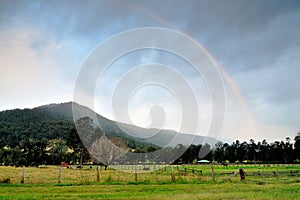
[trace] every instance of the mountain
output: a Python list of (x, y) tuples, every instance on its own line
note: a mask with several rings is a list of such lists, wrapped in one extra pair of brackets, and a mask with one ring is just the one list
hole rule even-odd
[(95, 123), (98, 121), (101, 128), (106, 134), (119, 137), (137, 145), (154, 145), (162, 147), (167, 146), (175, 146), (179, 144), (187, 145), (192, 144), (198, 144), (207, 143), (212, 146), (216, 141), (214, 138), (181, 133), (177, 133), (176, 131), (170, 130), (147, 129), (132, 125), (118, 122), (110, 120), (96, 113), (89, 108), (73, 102), (67, 102), (67, 103), (43, 105), (32, 109), (17, 109), (4, 111), (0, 112), (0, 142), (4, 143), (8, 140), (12, 142), (20, 140), (24, 137), (34, 134), (40, 134), (33, 137), (39, 139), (45, 137), (48, 139), (62, 138), (66, 138), (71, 128), (74, 127), (73, 113), (75, 120), (87, 116), (92, 116), (92, 118)]
[(73, 102), (57, 104), (52, 104), (45, 106), (43, 106), (48, 112), (73, 120), (73, 109), (76, 113), (75, 116), (75, 120), (87, 116), (91, 116), (96, 115), (96, 120), (94, 117), (93, 121), (98, 121), (101, 127), (107, 134), (111, 134), (116, 136), (134, 139), (135, 141), (149, 143), (154, 144), (161, 147), (166, 146), (175, 146), (178, 144), (188, 145), (193, 143), (194, 144), (199, 144), (206, 143), (214, 145), (216, 141), (216, 139), (210, 137), (206, 137), (202, 136), (189, 134), (179, 133), (173, 130), (168, 130), (148, 129), (139, 127), (134, 125), (126, 124), (110, 120), (96, 113), (88, 107), (82, 106), (78, 104)]

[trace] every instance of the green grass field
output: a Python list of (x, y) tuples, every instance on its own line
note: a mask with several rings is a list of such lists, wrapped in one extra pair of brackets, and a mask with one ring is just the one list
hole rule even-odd
[[(70, 169), (63, 169), (61, 179), (61, 183), (58, 183), (59, 166), (46, 166), (42, 168), (26, 168), (26, 175), (25, 184), (21, 184), (23, 173), (23, 168), (8, 167), (0, 166), (0, 182), (4, 182), (9, 179), (9, 183), (4, 183), (0, 184), (0, 199), (94, 199), (98, 198), (109, 199), (300, 199), (300, 166), (289, 166), (285, 165), (267, 166), (230, 166), (226, 167), (218, 166), (214, 166), (215, 174), (215, 181), (212, 181), (211, 172), (211, 168), (208, 164), (203, 166), (174, 166), (175, 182), (171, 182), (171, 168), (169, 167), (154, 171), (143, 173), (137, 173), (137, 181), (134, 173), (129, 173), (130, 167), (123, 167), (127, 171), (115, 170), (100, 170), (101, 177), (99, 182), (97, 182), (97, 169), (84, 169), (80, 170)], [(231, 172), (236, 172), (239, 168), (243, 168), (247, 174), (246, 180), (240, 181), (239, 175), (229, 178)], [(192, 174), (192, 169), (197, 170), (202, 170), (202, 175), (196, 171)], [(276, 176), (273, 175), (275, 170)], [(184, 168), (186, 168), (186, 175)]]

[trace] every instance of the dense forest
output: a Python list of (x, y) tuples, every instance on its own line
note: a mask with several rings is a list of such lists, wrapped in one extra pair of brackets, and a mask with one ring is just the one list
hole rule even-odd
[[(86, 116), (76, 121), (76, 128), (73, 121), (57, 115), (47, 113), (42, 109), (27, 109), (21, 110), (17, 109), (15, 110), (0, 112), (0, 165), (23, 166), (36, 166), (44, 164), (58, 165), (63, 162), (67, 162), (71, 164), (98, 163), (102, 159), (97, 159), (89, 153), (97, 148), (107, 149), (103, 152), (110, 154), (109, 159), (104, 161), (106, 165), (125, 161), (115, 155), (120, 154), (120, 152), (114, 151), (113, 147), (108, 145), (108, 141), (112, 141), (115, 145), (128, 152), (135, 153), (160, 152), (155, 154), (140, 154), (137, 160), (126, 159), (126, 162), (148, 162), (156, 163), (161, 162), (163, 157), (165, 162), (182, 163), (194, 163), (202, 157), (201, 159), (213, 160), (221, 163), (228, 162), (233, 163), (237, 162), (258, 163), (300, 163), (300, 132), (293, 138), (286, 138), (282, 141), (276, 141), (269, 143), (265, 140), (256, 142), (253, 140), (241, 142), (237, 140), (231, 144), (219, 142), (214, 146), (207, 144), (193, 144), (188, 147), (181, 144), (171, 147), (161, 149), (159, 146), (146, 143), (142, 143), (117, 136), (112, 133), (107, 134), (98, 127), (95, 127), (92, 120)], [(85, 127), (91, 133), (90, 142), (90, 150), (86, 148), (77, 132), (81, 125)], [(202, 156), (198, 156), (201, 149), (206, 149), (209, 153)], [(173, 153), (177, 155), (174, 157), (168, 155)], [(100, 157), (105, 157), (105, 155), (97, 155)], [(177, 158), (179, 154), (182, 156)]]
[[(23, 166), (21, 165), (35, 166), (43, 164), (50, 164), (57, 165), (63, 162), (74, 163), (81, 163), (79, 164), (96, 161), (90, 155), (88, 151), (83, 144), (77, 132), (74, 122), (70, 119), (52, 112), (47, 112), (42, 106), (34, 109), (26, 109), (22, 110), (18, 109), (0, 112), (0, 165)], [(126, 136), (121, 137), (117, 137), (118, 134), (111, 131), (106, 134), (107, 139), (117, 141), (126, 144), (126, 147), (137, 152), (146, 152), (155, 150), (159, 148), (158, 146), (146, 143), (134, 141)], [(96, 133), (100, 131), (100, 135), (103, 135), (102, 130), (95, 128), (91, 119), (87, 117), (85, 117), (76, 121), (84, 125), (89, 124), (91, 131)]]

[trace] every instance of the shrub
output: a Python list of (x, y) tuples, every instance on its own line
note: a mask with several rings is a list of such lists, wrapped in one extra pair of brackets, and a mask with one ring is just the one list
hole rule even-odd
[(26, 164), (27, 162), (25, 158), (22, 158), (16, 162), (16, 166), (26, 166)]
[(31, 162), (30, 165), (32, 167), (38, 167), (38, 163), (34, 162)]
[(10, 184), (11, 182), (10, 178), (2, 178), (4, 179), (0, 179), (0, 183)]

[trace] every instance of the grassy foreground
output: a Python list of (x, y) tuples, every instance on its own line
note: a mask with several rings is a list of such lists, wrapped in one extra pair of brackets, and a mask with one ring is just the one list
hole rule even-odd
[(299, 199), (300, 196), (299, 191), (300, 187), (299, 183), (281, 184), (277, 184), (259, 185), (254, 183), (244, 182), (242, 183), (203, 184), (177, 184), (155, 185), (98, 185), (62, 186), (48, 185), (24, 186), (2, 186), (0, 189), (0, 199), (94, 199), (98, 198), (111, 199)]
[[(230, 166), (226, 168), (219, 166), (215, 166), (215, 181), (211, 181), (211, 170), (210, 166), (186, 166), (186, 168), (202, 169), (203, 175), (189, 173), (184, 175), (175, 170), (176, 181), (171, 183), (170, 174), (170, 169), (153, 172), (143, 173), (138, 173), (138, 181), (135, 181), (135, 174), (116, 170), (101, 170), (101, 178), (99, 183), (95, 181), (96, 169), (91, 169), (75, 170), (63, 169), (61, 183), (57, 183), (58, 167), (34, 168), (26, 168), (26, 181), (24, 185), (20, 183), (23, 168), (5, 167), (0, 167), (0, 180), (10, 178), (10, 183), (4, 184), (0, 184), (0, 199), (95, 199), (99, 198), (106, 199), (178, 199), (276, 199), (300, 199), (300, 180), (299, 176), (286, 176), (284, 175), (275, 177), (267, 176), (268, 172), (294, 170), (299, 170), (299, 166), (272, 166), (274, 167), (242, 166), (248, 174), (245, 181), (240, 181), (239, 176), (233, 177), (229, 179), (227, 172), (235, 172), (240, 166)], [(251, 172), (263, 171), (266, 176), (250, 176)], [(180, 165), (179, 169), (184, 168)]]

